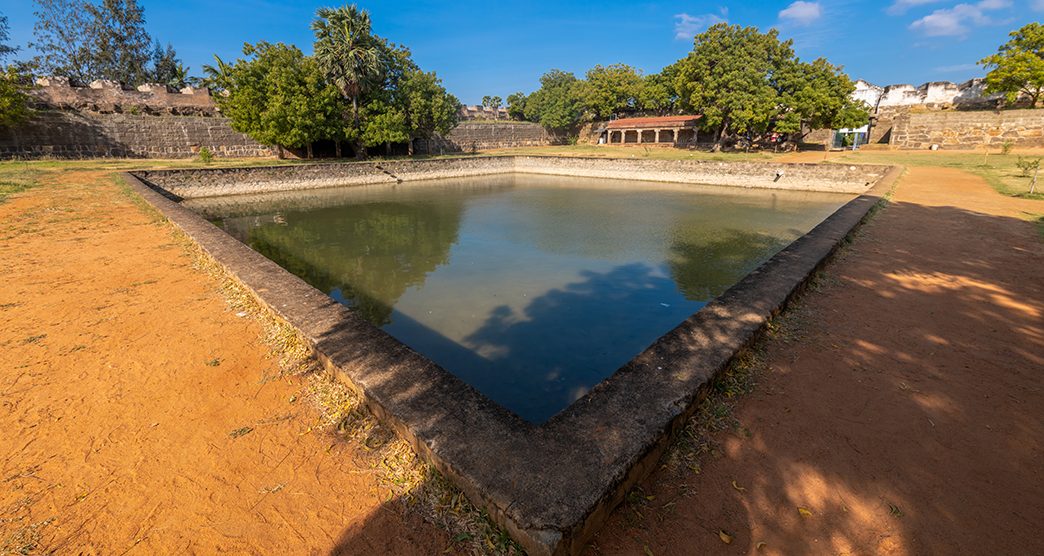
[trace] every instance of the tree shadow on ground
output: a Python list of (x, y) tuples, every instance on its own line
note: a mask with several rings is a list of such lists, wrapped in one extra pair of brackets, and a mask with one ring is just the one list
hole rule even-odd
[[(1044, 553), (1036, 516), (1044, 515), (1044, 490), (1037, 473), (1044, 451), (1044, 389), (1039, 385), (1044, 366), (1044, 286), (1040, 277), (1044, 248), (1032, 223), (952, 208), (893, 203), (859, 231), (852, 245), (827, 266), (816, 287), (799, 298), (759, 348), (765, 369), (754, 393), (735, 404), (735, 425), (716, 434), (699, 470), (665, 464), (641, 485), (640, 500), (619, 507), (592, 543), (591, 554), (746, 553)], [(337, 554), (370, 552), (382, 530), (380, 512), (371, 520), (341, 532)], [(397, 497), (386, 504), (388, 511), (399, 511), (405, 502)], [(723, 544), (719, 530), (731, 536), (731, 544)], [(409, 395), (425, 395), (422, 386)]]
[[(955, 209), (894, 202), (859, 232), (853, 244), (825, 269), (815, 293), (805, 295), (783, 316), (781, 328), (761, 343), (762, 372), (755, 393), (737, 403), (732, 426), (716, 434), (698, 472), (674, 465), (659, 470), (642, 484), (644, 503), (619, 509), (594, 542), (592, 553), (688, 552), (831, 553), (1040, 553), (1044, 548), (1032, 516), (1044, 514), (1044, 489), (1035, 470), (1044, 454), (1044, 390), (1039, 385), (1044, 366), (1044, 288), (1040, 276), (1044, 247), (1029, 222)], [(719, 530), (733, 537), (730, 545), (722, 543)]]

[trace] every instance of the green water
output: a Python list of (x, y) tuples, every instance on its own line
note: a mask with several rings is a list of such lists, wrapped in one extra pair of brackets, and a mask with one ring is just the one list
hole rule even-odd
[(722, 188), (597, 179), (507, 174), (487, 177), (354, 187), (291, 193), (192, 200), (184, 202), (246, 244), (323, 291), (525, 419), (541, 423), (569, 405), (641, 351), (850, 199), (849, 195)]

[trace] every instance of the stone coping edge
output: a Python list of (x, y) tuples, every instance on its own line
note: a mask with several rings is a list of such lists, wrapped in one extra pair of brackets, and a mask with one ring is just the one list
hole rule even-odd
[(486, 509), (531, 555), (578, 554), (630, 488), (654, 470), (674, 434), (692, 414), (714, 376), (729, 365), (735, 355), (759, 337), (771, 317), (780, 311), (890, 189), (903, 168), (891, 167), (868, 191), (845, 205), (660, 339), (568, 408), (540, 426), (527, 423), (330, 298), (130, 173), (121, 174), (128, 185), (203, 249), (270, 310), (296, 328), (309, 341), (318, 359), (360, 395), (370, 410), (461, 489), (473, 503)]

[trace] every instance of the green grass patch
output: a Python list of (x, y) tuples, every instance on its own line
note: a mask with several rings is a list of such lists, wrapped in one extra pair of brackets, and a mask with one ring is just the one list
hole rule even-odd
[[(1024, 176), (1022, 171), (1018, 166), (1020, 155), (1016, 153), (1010, 154), (1003, 154), (993, 151), (987, 154), (983, 151), (966, 151), (962, 152), (942, 151), (931, 152), (879, 151), (868, 150), (830, 158), (831, 163), (857, 163), (894, 164), (912, 167), (940, 167), (957, 169), (969, 172), (981, 177), (999, 193), (1010, 196), (1044, 201), (1044, 175), (1041, 176), (1035, 193), (1029, 193), (1031, 177)], [(1021, 154), (1023, 159), (1044, 158), (1044, 154)]]
[(38, 185), (38, 180), (41, 170), (32, 163), (8, 161), (6, 162), (0, 162), (0, 202), (4, 202), (9, 196), (29, 189)]

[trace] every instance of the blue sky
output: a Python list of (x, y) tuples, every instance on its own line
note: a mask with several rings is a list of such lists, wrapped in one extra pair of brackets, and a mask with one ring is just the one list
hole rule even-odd
[[(528, 92), (536, 88), (540, 74), (553, 67), (581, 74), (594, 64), (628, 63), (652, 74), (691, 50), (692, 36), (714, 22), (721, 21), (764, 28), (777, 27), (785, 38), (793, 38), (798, 55), (806, 59), (823, 56), (844, 67), (851, 76), (883, 85), (944, 80), (959, 82), (983, 74), (974, 63), (997, 49), (1011, 30), (1044, 16), (1044, 0), (826, 0), (641, 2), (609, 0), (598, 2), (493, 2), (421, 0), (359, 1), (371, 14), (377, 34), (410, 47), (422, 68), (436, 71), (450, 91), (471, 105), (488, 93), (504, 97), (517, 90)], [(317, 7), (337, 2), (254, 0), (143, 0), (149, 33), (164, 42), (172, 42), (194, 74), (217, 53), (227, 60), (240, 56), (242, 43), (262, 40), (293, 43), (310, 53), (312, 39), (309, 24)], [(32, 0), (0, 0), (0, 11), (9, 17), (13, 42), (23, 46), (32, 38)]]

